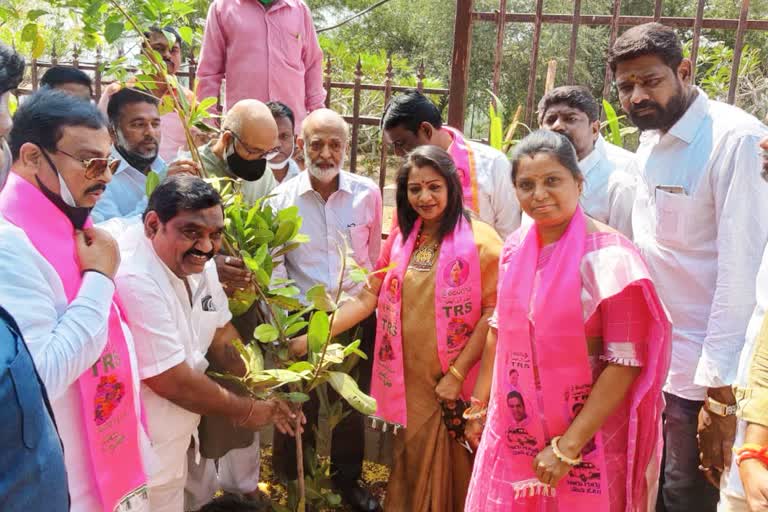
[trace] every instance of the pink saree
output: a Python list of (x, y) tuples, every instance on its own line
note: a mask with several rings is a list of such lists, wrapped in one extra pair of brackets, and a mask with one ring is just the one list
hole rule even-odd
[[(645, 265), (634, 246), (621, 235), (612, 233), (587, 234), (585, 217), (579, 207), (563, 237), (555, 244), (541, 249), (537, 229), (519, 230), (507, 240), (502, 256), (497, 306), (498, 338), (488, 418), (475, 462), (466, 507), (467, 511), (608, 512), (648, 510), (654, 497), (650, 490), (657, 479), (661, 437), (662, 387), (669, 363), (670, 323), (654, 288)], [(532, 461), (554, 436), (563, 434), (582, 407), (600, 370), (590, 359), (586, 329), (606, 314), (625, 319), (622, 324), (607, 327), (623, 343), (614, 343), (610, 362), (643, 367), (623, 402), (584, 450), (582, 464), (573, 468), (553, 490), (537, 481)], [(606, 325), (603, 321), (602, 337), (606, 335)]]

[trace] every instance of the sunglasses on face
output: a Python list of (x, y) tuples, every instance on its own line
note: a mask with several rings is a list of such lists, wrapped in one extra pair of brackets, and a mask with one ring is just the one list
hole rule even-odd
[(119, 160), (108, 157), (104, 158), (100, 158), (80, 159), (60, 149), (56, 149), (56, 152), (63, 154), (79, 162), (85, 170), (85, 177), (90, 180), (94, 180), (100, 178), (109, 169), (112, 174), (114, 174), (119, 164)]
[(256, 157), (256, 159), (264, 159), (269, 161), (276, 157), (280, 152), (280, 147), (278, 146), (267, 150), (257, 149), (252, 148), (244, 143), (238, 135), (234, 131), (230, 130), (227, 130), (235, 139), (245, 150), (248, 155)]

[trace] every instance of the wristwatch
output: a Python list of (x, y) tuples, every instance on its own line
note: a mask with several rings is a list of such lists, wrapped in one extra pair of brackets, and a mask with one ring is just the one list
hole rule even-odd
[(710, 397), (707, 397), (705, 402), (707, 410), (719, 416), (724, 417), (735, 415), (737, 410), (737, 405), (735, 404), (726, 405)]

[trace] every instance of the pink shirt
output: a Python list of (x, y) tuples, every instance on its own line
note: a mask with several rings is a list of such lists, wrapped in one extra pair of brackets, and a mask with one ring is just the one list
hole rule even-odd
[(214, 0), (209, 8), (197, 74), (199, 82), (197, 94), (200, 99), (219, 95), (222, 79), (226, 79), (226, 108), (230, 107), (242, 99), (256, 99), (262, 101), (281, 101), (290, 107), (296, 119), (297, 133), (308, 112), (323, 106), (326, 95), (322, 81), (323, 54), (318, 42), (309, 8), (302, 0), (276, 0), (268, 11), (258, 0)]

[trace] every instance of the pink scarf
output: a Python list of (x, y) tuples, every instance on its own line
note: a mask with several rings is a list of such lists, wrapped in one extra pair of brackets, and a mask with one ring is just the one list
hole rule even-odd
[(479, 214), (478, 193), (476, 163), (474, 152), (471, 147), (465, 140), (461, 132), (456, 129), (449, 126), (444, 126), (440, 129), (447, 131), (451, 135), (453, 142), (448, 149), (448, 152), (451, 156), (455, 166), (462, 186), (463, 198), (465, 207)]
[[(435, 312), (438, 352), (443, 372), (447, 372), (450, 365), (462, 351), (481, 316), (481, 283), (479, 257), (470, 223), (463, 216), (452, 233), (443, 238), (438, 256), (435, 286)], [(391, 261), (397, 265), (386, 274), (379, 294), (377, 313), (379, 324), (376, 335), (372, 389), (372, 393), (378, 404), (377, 415), (387, 422), (407, 426), (407, 414), (405, 394), (401, 313), (402, 303), (402, 284), (421, 225), (421, 219), (418, 219), (404, 245), (402, 235), (398, 229), (391, 251)], [(462, 389), (462, 398), (469, 401), (477, 376), (479, 363), (466, 376)]]
[[(538, 230), (533, 226), (525, 236), (520, 230), (508, 240), (505, 252), (510, 254), (498, 293), (498, 337), (491, 402), (487, 424), (476, 460), (466, 510), (481, 511), (521, 510), (540, 511), (544, 502), (557, 505), (556, 510), (574, 512), (606, 512), (612, 509), (607, 486), (607, 471), (602, 433), (598, 433), (584, 454), (584, 462), (570, 471), (557, 485), (555, 498), (548, 498), (549, 492), (537, 479), (532, 466), (533, 459), (555, 436), (564, 434), (572, 420), (572, 405), (588, 397), (593, 381), (588, 356), (582, 300), (581, 264), (585, 253), (604, 250), (606, 273), (595, 277), (599, 297), (591, 297), (586, 317), (590, 317), (604, 300), (632, 285), (640, 286), (653, 320), (648, 334), (645, 365), (626, 398), (630, 405), (627, 456), (626, 511), (647, 509), (649, 483), (646, 479), (646, 469), (659, 469), (650, 462), (659, 449), (662, 404), (661, 389), (669, 363), (670, 324), (653, 287), (647, 269), (633, 245), (621, 236), (599, 238), (602, 245), (590, 246), (586, 242), (586, 221), (579, 207), (566, 232), (555, 247), (551, 257), (536, 279), (540, 245)], [(507, 402), (516, 405), (515, 391), (522, 397), (524, 417)], [(515, 373), (514, 391), (510, 394), (507, 380)]]
[[(128, 347), (123, 334), (118, 306), (113, 301), (108, 322), (108, 341), (103, 353), (90, 370), (82, 374), (77, 382), (83, 405), (82, 415), (86, 439), (84, 445), (89, 447), (92, 467), (91, 475), (70, 475), (70, 478), (92, 478), (99, 489), (103, 512), (112, 512), (122, 501), (146, 485), (147, 481), (141, 459), (139, 439), (139, 424)], [(74, 300), (82, 282), (77, 257), (73, 225), (69, 219), (32, 184), (12, 172), (5, 187), (0, 194), (0, 211), (6, 219), (24, 231), (34, 247), (54, 268), (61, 279), (68, 301)]]

